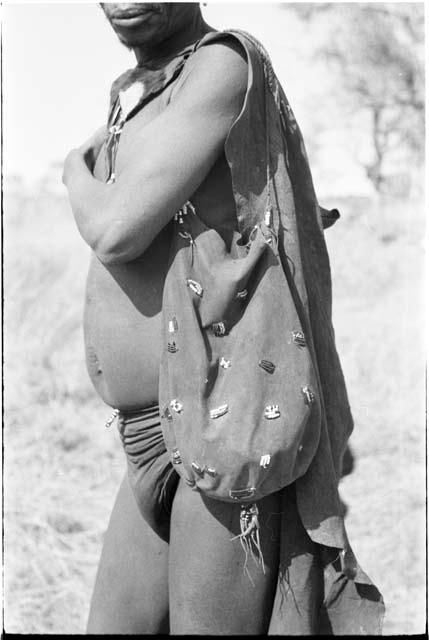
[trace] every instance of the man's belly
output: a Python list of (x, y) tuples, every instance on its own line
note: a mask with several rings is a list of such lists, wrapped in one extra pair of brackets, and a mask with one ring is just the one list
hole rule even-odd
[(158, 382), (161, 345), (161, 318), (162, 296), (168, 257), (169, 235), (166, 229), (154, 242), (141, 259), (126, 264), (105, 267), (96, 257), (92, 258), (88, 276), (84, 317), (84, 329), (87, 369), (97, 391), (107, 404), (120, 409), (136, 409), (158, 401)]

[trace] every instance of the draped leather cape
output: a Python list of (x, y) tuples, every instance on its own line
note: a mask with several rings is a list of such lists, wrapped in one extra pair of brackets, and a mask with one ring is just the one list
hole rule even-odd
[[(324, 556), (326, 625), (320, 631), (337, 634), (380, 634), (384, 607), (381, 595), (357, 563), (347, 538), (338, 491), (343, 457), (353, 425), (344, 379), (336, 348), (331, 316), (331, 280), (329, 260), (324, 237), (322, 211), (318, 204), (301, 133), (286, 97), (260, 44), (243, 31), (211, 32), (198, 43), (196, 48), (227, 38), (238, 40), (248, 59), (248, 86), (242, 110), (230, 129), (225, 145), (225, 156), (230, 167), (237, 218), (237, 229), (229, 243), (225, 243), (215, 231), (206, 227), (188, 205), (176, 219), (163, 301), (163, 349), (160, 368), (159, 398), (165, 441), (178, 458), (181, 447), (191, 446), (193, 429), (209, 428), (210, 407), (223, 411), (245, 395), (247, 415), (252, 416), (266, 405), (282, 405), (283, 397), (267, 397), (267, 384), (261, 383), (260, 368), (249, 366), (241, 367), (241, 379), (233, 373), (235, 357), (259, 360), (267, 353), (282, 354), (290, 335), (275, 278), (269, 287), (259, 271), (250, 282), (241, 281), (237, 267), (270, 232), (275, 240), (269, 248), (283, 273), (289, 296), (288, 301), (311, 358), (311, 370), (306, 372), (317, 400), (317, 411), (313, 413), (310, 432), (306, 434), (308, 455), (301, 464), (297, 447), (289, 464), (295, 473), (284, 483), (295, 482), (297, 506), (303, 525), (311, 539), (322, 547)], [(236, 321), (237, 287), (259, 303), (246, 308), (247, 322)], [(178, 444), (171, 428), (171, 420), (183, 421), (188, 431)], [(219, 366), (222, 357), (224, 362), (233, 361), (229, 370), (223, 372)], [(195, 476), (204, 490), (196, 459)], [(214, 480), (206, 474), (208, 495)], [(293, 371), (293, 351), (288, 351), (289, 362)], [(223, 375), (229, 375), (228, 382), (220, 382)], [(270, 324), (264, 332), (264, 321)]]

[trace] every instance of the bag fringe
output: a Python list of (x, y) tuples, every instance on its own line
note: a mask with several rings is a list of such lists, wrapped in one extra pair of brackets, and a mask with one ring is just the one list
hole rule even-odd
[(257, 566), (261, 566), (263, 572), (265, 575), (265, 566), (262, 549), (261, 548), (259, 531), (260, 527), (258, 515), (259, 515), (258, 506), (254, 503), (250, 505), (241, 505), (240, 518), (240, 525), (241, 533), (231, 538), (232, 541), (239, 539), (242, 547), (245, 554), (245, 558), (243, 570), (247, 575), (253, 586), (255, 586), (247, 566), (249, 553)]

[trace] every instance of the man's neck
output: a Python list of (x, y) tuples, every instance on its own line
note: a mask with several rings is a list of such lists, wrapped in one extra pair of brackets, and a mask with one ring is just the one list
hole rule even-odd
[(188, 46), (192, 45), (209, 32), (214, 31), (204, 20), (201, 13), (197, 13), (193, 21), (187, 24), (185, 28), (175, 33), (169, 38), (154, 46), (140, 46), (133, 49), (136, 57), (138, 66), (153, 69), (162, 67), (175, 57), (181, 51)]

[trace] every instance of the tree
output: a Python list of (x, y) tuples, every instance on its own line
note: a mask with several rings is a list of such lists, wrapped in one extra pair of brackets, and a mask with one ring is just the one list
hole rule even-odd
[(366, 174), (377, 192), (381, 192), (386, 183), (389, 162), (399, 153), (403, 156), (405, 152), (415, 161), (420, 162), (424, 151), (424, 79), (423, 64), (424, 32), (423, 3), (400, 3), (396, 4), (378, 3), (303, 3), (284, 5), (299, 15), (302, 20), (319, 24), (325, 34), (316, 55), (322, 55), (338, 78), (339, 89), (344, 93), (351, 107), (368, 115), (368, 133), (372, 142), (372, 158), (365, 163)]

